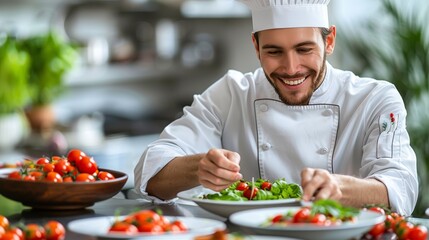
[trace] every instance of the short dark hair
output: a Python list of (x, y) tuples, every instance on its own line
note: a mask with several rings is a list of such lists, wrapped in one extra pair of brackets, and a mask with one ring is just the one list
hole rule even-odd
[[(331, 34), (332, 31), (328, 28), (321, 28), (323, 27), (319, 28), (321, 33), (321, 34), (324, 44), (326, 44), (326, 40), (328, 35)], [(254, 35), (255, 39), (257, 44), (259, 45), (259, 32), (255, 32)]]

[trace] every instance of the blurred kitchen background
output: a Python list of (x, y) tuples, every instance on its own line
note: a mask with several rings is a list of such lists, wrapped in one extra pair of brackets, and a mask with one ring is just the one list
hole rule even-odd
[[(131, 175), (127, 186), (132, 187), (132, 169), (148, 143), (154, 140), (167, 124), (181, 115), (182, 108), (192, 102), (193, 95), (201, 92), (231, 69), (247, 72), (252, 71), (259, 66), (250, 38), (252, 29), (250, 13), (244, 5), (232, 0), (0, 0), (0, 45), (7, 36), (13, 39), (26, 39), (52, 32), (75, 49), (77, 55), (70, 70), (66, 71), (62, 79), (63, 91), (57, 94), (49, 105), (55, 118), (55, 125), (51, 128), (34, 129), (22, 116), (12, 122), (22, 122), (20, 130), (7, 131), (12, 127), (0, 127), (0, 163), (12, 163), (24, 157), (37, 157), (40, 155), (62, 154), (71, 148), (79, 148), (94, 156), (101, 166), (125, 171)], [(429, 159), (429, 91), (428, 2), (423, 0), (400, 1), (346, 0), (330, 0), (330, 22), (337, 26), (337, 44), (334, 54), (327, 59), (336, 67), (351, 70), (358, 74), (388, 80), (395, 83), (403, 96), (409, 110), (410, 133), (414, 134), (412, 140), (419, 158), (419, 168), (423, 191), (428, 188), (426, 172)], [(420, 216), (429, 203), (429, 199), (422, 194), (416, 214)], [(4, 79), (0, 76), (0, 88), (7, 86)], [(13, 132), (18, 133), (17, 141), (12, 144)], [(23, 109), (28, 110), (31, 103), (27, 102)]]

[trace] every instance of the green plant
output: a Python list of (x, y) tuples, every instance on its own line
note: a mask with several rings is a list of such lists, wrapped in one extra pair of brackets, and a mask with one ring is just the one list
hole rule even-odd
[(67, 42), (54, 32), (51, 31), (46, 34), (30, 37), (22, 40), (22, 46), (24, 50), (28, 52), (31, 57), (31, 62), (29, 75), (29, 79), (31, 102), (32, 105), (39, 106), (45, 105), (50, 103), (61, 94), (64, 89), (63, 78), (66, 73), (72, 68), (77, 56), (77, 52), (73, 45)]
[[(429, 11), (423, 5), (428, 3), (419, 2), (419, 9), (415, 8), (408, 12), (404, 8), (404, 4), (401, 6), (390, 0), (383, 0), (381, 4), (382, 11), (386, 14), (388, 22), (383, 22), (379, 16), (368, 23), (367, 34), (349, 34), (344, 41), (357, 61), (354, 65), (353, 71), (360, 75), (368, 75), (378, 79), (384, 79), (393, 83), (401, 94), (408, 111), (407, 123), (412, 145), (417, 155), (418, 172), (420, 185), (420, 193), (417, 205), (413, 215), (420, 216), (424, 214), (424, 210), (429, 206), (429, 195), (423, 194), (429, 190), (429, 140), (429, 46), (427, 22), (429, 22), (428, 12), (419, 15), (418, 10)], [(409, 6), (408, 1), (405, 5)]]
[(28, 88), (27, 84), (29, 64), (30, 60), (28, 54), (18, 48), (16, 40), (7, 35), (3, 35), (0, 39), (0, 116), (22, 110), (24, 106), (28, 103)]

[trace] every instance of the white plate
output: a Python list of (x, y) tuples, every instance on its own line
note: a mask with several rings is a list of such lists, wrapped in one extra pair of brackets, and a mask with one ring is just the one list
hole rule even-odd
[(184, 240), (193, 239), (195, 236), (211, 234), (219, 230), (226, 230), (226, 224), (221, 221), (203, 218), (187, 217), (180, 217), (166, 216), (167, 219), (171, 221), (175, 219), (182, 221), (189, 229), (186, 233), (171, 233), (159, 234), (141, 233), (134, 235), (129, 235), (117, 233), (107, 233), (111, 225), (117, 217), (109, 216), (105, 217), (99, 217), (76, 220), (70, 222), (67, 226), (68, 230), (80, 234), (93, 237), (97, 237), (99, 239), (143, 239), (147, 240), (152, 239), (177, 239)]
[(232, 223), (259, 234), (282, 236), (295, 238), (312, 240), (316, 239), (321, 240), (337, 240), (352, 239), (356, 237), (359, 239), (364, 233), (368, 231), (376, 224), (383, 222), (385, 219), (385, 215), (375, 212), (361, 210), (357, 218), (357, 221), (353, 222), (344, 223), (340, 225), (332, 226), (316, 226), (308, 224), (283, 226), (262, 226), (269, 218), (279, 214), (283, 214), (289, 211), (296, 211), (301, 207), (275, 207), (277, 208), (272, 208), (249, 210), (232, 214), (229, 219)]
[(201, 197), (206, 194), (213, 193), (215, 192), (206, 188), (201, 187), (197, 187), (185, 191), (179, 192), (177, 196), (181, 199), (193, 201), (202, 208), (208, 211), (221, 216), (227, 218), (233, 213), (244, 210), (264, 208), (270, 207), (293, 206), (301, 206), (300, 199), (291, 199), (269, 200), (236, 201), (218, 200), (202, 199)]

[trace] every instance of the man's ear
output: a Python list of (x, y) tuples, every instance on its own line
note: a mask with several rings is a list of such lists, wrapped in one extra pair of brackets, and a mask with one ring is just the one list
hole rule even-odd
[(326, 52), (328, 55), (333, 53), (335, 45), (336, 32), (336, 28), (334, 25), (330, 27), (331, 33), (327, 36), (326, 41)]
[(260, 61), (259, 46), (257, 40), (256, 42), (255, 34), (253, 33), (250, 35), (252, 36), (252, 40), (256, 53), (257, 56)]

